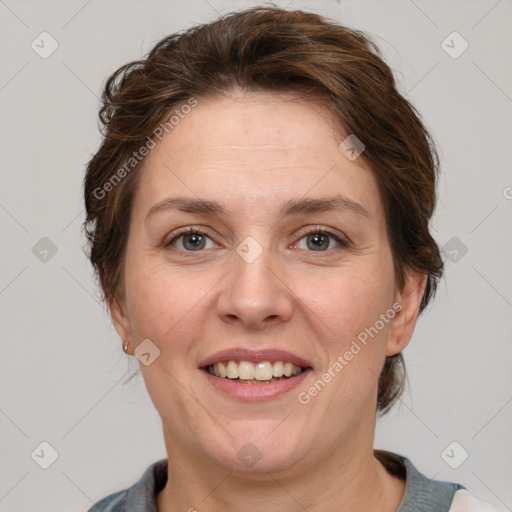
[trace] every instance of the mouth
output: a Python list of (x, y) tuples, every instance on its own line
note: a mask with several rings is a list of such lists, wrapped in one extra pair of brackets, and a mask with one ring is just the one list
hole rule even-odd
[(243, 384), (268, 384), (300, 375), (308, 369), (304, 367), (296, 365), (288, 361), (265, 361), (259, 362), (227, 360), (208, 365), (204, 367), (206, 372), (217, 377), (226, 379)]
[(221, 351), (200, 363), (199, 368), (208, 380), (217, 390), (234, 398), (242, 400), (267, 400), (284, 394), (295, 388), (312, 370), (312, 365), (304, 359), (298, 357), (288, 352), (277, 350), (265, 350), (253, 351), (242, 349)]

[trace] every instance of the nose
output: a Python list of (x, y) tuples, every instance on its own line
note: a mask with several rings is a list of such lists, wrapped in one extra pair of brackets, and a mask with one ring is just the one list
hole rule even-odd
[(286, 278), (279, 266), (272, 262), (272, 258), (269, 250), (265, 249), (257, 259), (251, 262), (242, 257), (237, 253), (233, 254), (233, 263), (234, 267), (223, 282), (218, 299), (218, 313), (223, 321), (234, 324), (238, 323), (253, 330), (264, 329), (272, 325), (284, 322), (290, 319), (293, 313), (293, 295)]

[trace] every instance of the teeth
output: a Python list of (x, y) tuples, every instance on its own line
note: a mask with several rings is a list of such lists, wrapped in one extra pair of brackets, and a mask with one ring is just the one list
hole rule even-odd
[[(239, 377), (238, 368), (238, 364), (234, 361), (229, 361), (227, 367), (227, 378), (234, 379), (238, 378)], [(214, 365), (214, 367), (216, 366), (218, 365)]]
[(246, 361), (231, 361), (217, 363), (206, 368), (208, 372), (218, 377), (233, 379), (238, 379), (246, 381), (254, 380), (259, 381), (270, 381), (275, 378), (289, 377), (299, 375), (304, 370), (299, 366), (297, 366), (290, 362), (277, 361), (273, 363), (269, 361), (254, 363)]
[(257, 380), (263, 380), (267, 381), (272, 379), (273, 375), (273, 368), (270, 362), (261, 362), (254, 365), (254, 378)]
[(218, 372), (220, 377), (224, 377), (223, 378), (227, 376), (227, 370), (225, 365), (221, 362), (219, 362), (217, 366), (218, 366)]
[(250, 380), (255, 378), (254, 371), (254, 364), (251, 362), (244, 361), (240, 361), (238, 367), (239, 378), (243, 380)]
[(284, 366), (284, 374), (286, 377), (290, 377), (292, 374), (294, 365), (291, 363), (285, 363)]
[(274, 363), (272, 371), (272, 375), (275, 377), (280, 377), (284, 375), (284, 364), (282, 361), (278, 361)]

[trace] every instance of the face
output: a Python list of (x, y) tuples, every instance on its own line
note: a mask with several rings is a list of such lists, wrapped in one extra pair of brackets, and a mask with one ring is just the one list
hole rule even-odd
[(378, 376), (386, 356), (401, 351), (411, 336), (423, 287), (422, 280), (409, 278), (406, 290), (396, 291), (390, 246), (387, 239), (384, 214), (375, 179), (360, 157), (351, 161), (337, 148), (346, 135), (337, 131), (331, 113), (323, 107), (278, 94), (242, 93), (218, 99), (201, 100), (147, 156), (133, 205), (126, 256), (124, 299), (110, 304), (118, 334), (135, 347), (145, 340), (146, 363), (139, 363), (150, 396), (161, 417), (169, 456), (244, 471), (275, 471), (309, 467), (336, 454), (357, 452), (373, 443)]

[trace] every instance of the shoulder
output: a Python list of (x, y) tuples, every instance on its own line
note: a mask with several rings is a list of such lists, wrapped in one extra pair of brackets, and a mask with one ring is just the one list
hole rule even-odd
[(167, 459), (161, 459), (148, 467), (138, 481), (133, 485), (127, 489), (113, 493), (96, 502), (87, 512), (131, 512), (136, 510), (138, 512), (157, 512), (156, 499), (157, 495), (165, 486), (167, 479)]
[(461, 489), (455, 493), (453, 499), (449, 512), (503, 512), (507, 510), (506, 508), (496, 506), (487, 502), (479, 500), (472, 495), (465, 489)]
[(399, 506), (398, 512), (503, 512), (507, 510), (477, 499), (462, 485), (458, 483), (435, 480), (426, 476), (419, 471), (407, 457), (394, 453), (375, 449), (374, 453), (380, 462), (385, 466), (389, 473), (406, 481), (405, 493)]
[(126, 497), (128, 490), (124, 490), (109, 495), (103, 498), (94, 504), (87, 512), (123, 512), (126, 510), (124, 504), (126, 500)]

